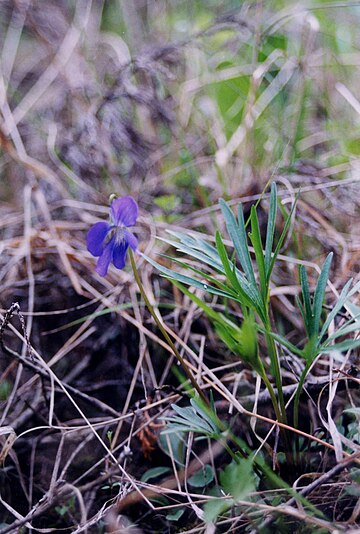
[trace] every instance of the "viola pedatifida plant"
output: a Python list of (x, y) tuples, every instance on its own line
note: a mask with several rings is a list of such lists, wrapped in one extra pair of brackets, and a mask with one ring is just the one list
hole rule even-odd
[[(265, 241), (263, 245), (256, 207), (252, 206), (249, 221), (249, 233), (244, 218), (242, 204), (239, 205), (237, 219), (225, 201), (220, 200), (220, 206), (234, 249), (229, 257), (220, 232), (215, 233), (215, 247), (208, 242), (206, 235), (203, 239), (180, 232), (169, 232), (177, 240), (165, 240), (179, 251), (208, 268), (195, 268), (183, 258), (178, 263), (194, 272), (194, 276), (181, 273), (167, 268), (147, 258), (163, 275), (168, 278), (201, 308), (212, 321), (217, 334), (229, 349), (260, 376), (268, 390), (277, 420), (281, 423), (285, 451), (290, 453), (292, 446), (289, 432), (283, 429), (287, 426), (288, 416), (283, 393), (283, 379), (280, 364), (281, 346), (304, 361), (304, 369), (299, 377), (295, 396), (293, 420), (294, 426), (298, 426), (299, 399), (306, 378), (313, 363), (319, 355), (333, 351), (343, 351), (356, 348), (360, 343), (358, 338), (337, 341), (343, 336), (356, 331), (360, 326), (358, 317), (354, 316), (329, 336), (327, 330), (331, 321), (348, 300), (360, 288), (360, 282), (350, 291), (351, 280), (347, 283), (332, 311), (322, 323), (325, 294), (332, 257), (330, 252), (323, 265), (314, 293), (311, 298), (304, 267), (300, 267), (301, 300), (297, 299), (299, 315), (303, 320), (307, 339), (302, 347), (295, 346), (275, 330), (271, 317), (270, 282), (272, 273), (289, 228), (296, 201), (286, 217), (283, 230), (275, 245), (276, 220), (278, 212), (277, 188), (274, 182), (271, 188), (268, 220)], [(243, 318), (240, 322), (236, 322), (230, 317), (216, 311), (203, 299), (186, 289), (185, 285), (194, 287), (234, 302), (240, 306)], [(270, 365), (265, 364), (265, 355), (258, 350), (257, 338), (261, 334), (264, 338)]]
[[(286, 217), (281, 235), (276, 241), (276, 220), (278, 212), (277, 190), (274, 182), (271, 187), (268, 222), (264, 245), (261, 235), (256, 207), (251, 208), (248, 233), (241, 204), (236, 218), (227, 203), (221, 200), (220, 207), (236, 254), (229, 255), (220, 232), (216, 232), (214, 247), (205, 239), (178, 232), (170, 232), (178, 241), (166, 241), (183, 253), (207, 266), (207, 270), (195, 267), (183, 260), (176, 262), (194, 272), (189, 276), (166, 268), (144, 255), (142, 256), (159, 269), (160, 273), (170, 279), (208, 315), (218, 336), (231, 351), (260, 376), (267, 389), (282, 436), (278, 452), (284, 452), (288, 465), (300, 465), (299, 441), (297, 437), (299, 402), (302, 389), (312, 364), (319, 355), (335, 350), (342, 351), (360, 345), (358, 338), (338, 342), (338, 338), (355, 331), (360, 325), (355, 315), (330, 335), (327, 331), (329, 324), (347, 301), (359, 288), (359, 283), (350, 291), (351, 280), (346, 285), (331, 313), (325, 318), (323, 308), (332, 255), (328, 255), (322, 268), (312, 298), (304, 268), (300, 267), (301, 298), (297, 299), (299, 314), (303, 318), (307, 341), (299, 347), (292, 344), (282, 335), (278, 334), (271, 319), (270, 282), (274, 266), (289, 229), (295, 203)], [(162, 320), (154, 310), (145, 292), (132, 251), (137, 251), (138, 239), (127, 229), (136, 223), (139, 208), (133, 197), (124, 197), (112, 201), (110, 208), (110, 222), (98, 222), (88, 231), (87, 242), (88, 250), (99, 258), (95, 270), (102, 276), (106, 275), (111, 261), (119, 270), (124, 267), (128, 249), (134, 276), (146, 306), (193, 387), (189, 392), (191, 408), (172, 407), (177, 415), (167, 418), (168, 424), (165, 433), (194, 432), (222, 441), (225, 434), (237, 451), (236, 453), (225, 442), (224, 447), (232, 457), (232, 464), (222, 472), (220, 479), (223, 491), (233, 497), (225, 502), (210, 502), (204, 508), (206, 521), (214, 522), (220, 513), (235, 505), (239, 496), (236, 485), (230, 484), (231, 472), (246, 473), (247, 479), (245, 498), (254, 488), (254, 481), (258, 475), (266, 483), (284, 489), (298, 499), (303, 499), (292, 491), (270, 468), (262, 458), (255, 455), (246, 442), (234, 435), (232, 429), (219, 418), (213, 405), (195, 379), (192, 372), (165, 329)], [(293, 408), (292, 427), (288, 422), (289, 412), (283, 396), (283, 375), (280, 360), (281, 347), (304, 361), (303, 371), (297, 378)], [(234, 302), (240, 306), (242, 318), (236, 322), (232, 316), (218, 312), (207, 302), (187, 289), (186, 284)], [(264, 338), (268, 362), (259, 348), (260, 335)], [(303, 500), (303, 504), (321, 517), (321, 512)]]

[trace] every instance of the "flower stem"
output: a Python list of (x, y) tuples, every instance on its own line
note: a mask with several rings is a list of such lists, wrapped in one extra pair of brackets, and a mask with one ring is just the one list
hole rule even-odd
[(129, 246), (129, 251), (130, 259), (134, 275), (136, 281), (143, 299), (150, 313), (159, 329), (162, 333), (166, 341), (172, 350), (174, 355), (180, 364), (190, 382), (199, 395), (203, 402), (208, 406), (210, 405), (208, 400), (204, 393), (196, 381), (192, 373), (187, 364), (183, 358), (180, 354), (175, 345), (166, 331), (161, 321), (156, 313), (147, 296), (140, 278), (139, 273), (137, 269), (136, 264), (132, 250), (131, 250)]
[[(280, 367), (275, 342), (271, 335), (269, 333), (270, 323), (266, 326), (268, 327), (265, 333), (265, 337), (269, 356), (278, 394), (278, 403), (275, 394), (270, 382), (266, 376), (262, 377), (266, 385), (270, 395), (278, 421), (287, 424), (286, 408), (283, 393)], [(291, 453), (290, 438), (286, 429), (282, 428), (281, 431), (284, 440), (285, 452), (287, 460), (291, 462)]]
[(280, 421), (286, 424), (287, 422), (286, 411), (284, 399), (283, 395), (282, 386), (281, 373), (275, 344), (274, 340), (270, 334), (266, 331), (265, 336), (267, 347), (272, 369), (273, 374), (275, 379), (275, 383), (278, 391), (278, 396), (281, 414)]

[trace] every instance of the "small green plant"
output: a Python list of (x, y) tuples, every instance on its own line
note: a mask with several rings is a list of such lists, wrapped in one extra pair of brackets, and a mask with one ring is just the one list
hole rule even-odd
[(55, 509), (61, 518), (70, 512), (74, 512), (75, 508), (75, 497), (71, 497), (68, 501), (59, 506), (56, 506)]
[[(180, 242), (168, 241), (173, 246), (190, 257), (200, 261), (226, 279), (224, 283), (211, 273), (190, 267), (201, 279), (187, 276), (163, 267), (149, 258), (147, 259), (159, 269), (162, 274), (170, 278), (204, 310), (214, 322), (216, 330), (227, 346), (247, 363), (260, 375), (269, 391), (277, 418), (281, 423), (286, 423), (287, 419), (283, 394), (279, 358), (271, 329), (269, 284), (276, 259), (287, 234), (295, 204), (288, 215), (284, 228), (275, 248), (274, 244), (277, 210), (276, 184), (272, 184), (269, 217), (264, 251), (262, 244), (256, 207), (252, 207), (250, 216), (251, 230), (249, 237), (252, 244), (258, 269), (256, 273), (251, 259), (242, 205), (238, 209), (237, 220), (228, 205), (221, 199), (220, 204), (222, 212), (241, 270), (237, 267), (235, 259), (230, 259), (220, 232), (215, 233), (216, 248), (206, 242), (178, 232), (170, 232)], [(230, 319), (217, 312), (183, 287), (184, 284), (193, 286), (234, 301), (240, 305), (243, 316), (242, 325), (238, 325)], [(277, 398), (264, 366), (263, 359), (259, 354), (257, 340), (258, 328), (255, 318), (260, 321), (265, 338), (271, 365), (271, 373), (274, 377), (278, 393)], [(189, 267), (185, 262), (178, 262), (184, 267)]]
[[(323, 513), (295, 491), (268, 466), (261, 453), (255, 454), (243, 440), (232, 432), (231, 428), (218, 417), (213, 403), (209, 406), (204, 404), (200, 398), (190, 398), (190, 406), (181, 407), (173, 404), (174, 415), (165, 417), (166, 427), (161, 434), (160, 441), (165, 442), (165, 437), (169, 437), (171, 441), (172, 456), (179, 465), (184, 466), (186, 434), (191, 432), (199, 439), (207, 438), (221, 443), (225, 451), (229, 454), (231, 461), (219, 474), (219, 484), (214, 487), (209, 487), (215, 478), (212, 468), (208, 465), (186, 481), (192, 486), (205, 489), (207, 494), (217, 497), (204, 504), (204, 518), (206, 522), (210, 523), (215, 521), (219, 515), (227, 513), (231, 508), (236, 507), (238, 502), (250, 498), (250, 494), (255, 491), (262, 480), (267, 488), (276, 488), (280, 489), (303, 505), (308, 510), (319, 517), (323, 517)], [(162, 447), (166, 453), (170, 454), (168, 447)]]
[[(220, 206), (234, 249), (229, 256), (220, 232), (216, 232), (214, 247), (205, 239), (200, 239), (181, 232), (169, 232), (177, 241), (171, 239), (166, 242), (188, 257), (201, 263), (202, 269), (181, 259), (174, 260), (178, 265), (190, 271), (189, 275), (167, 268), (147, 257), (148, 261), (156, 267), (162, 275), (168, 278), (201, 308), (213, 322), (216, 332), (229, 349), (260, 376), (268, 390), (279, 423), (287, 424), (287, 414), (284, 399), (279, 353), (279, 348), (283, 347), (304, 361), (304, 369), (299, 377), (293, 406), (294, 414), (294, 426), (298, 427), (298, 414), (300, 395), (309, 371), (318, 355), (335, 350), (340, 351), (352, 349), (360, 345), (360, 339), (343, 339), (360, 328), (359, 315), (354, 315), (328, 336), (329, 326), (349, 300), (360, 288), (360, 281), (351, 289), (351, 280), (346, 284), (328, 316), (323, 317), (323, 307), (331, 262), (332, 254), (327, 255), (312, 298), (304, 266), (300, 267), (299, 275), (301, 288), (301, 297), (296, 300), (302, 317), (307, 338), (303, 347), (297, 347), (276, 331), (271, 320), (270, 282), (275, 264), (288, 232), (297, 199), (285, 219), (283, 229), (275, 245), (276, 222), (278, 211), (277, 187), (274, 182), (271, 188), (269, 212), (264, 246), (260, 235), (259, 221), (256, 207), (252, 206), (248, 223), (250, 227), (248, 234), (241, 203), (236, 218), (226, 202), (220, 199)], [(236, 303), (240, 306), (242, 317), (240, 324), (230, 317), (215, 310), (201, 298), (185, 287), (191, 286)], [(266, 368), (264, 355), (259, 352), (258, 335), (263, 335), (271, 366)], [(284, 450), (288, 454), (292, 449), (292, 443), (287, 430), (282, 429)]]

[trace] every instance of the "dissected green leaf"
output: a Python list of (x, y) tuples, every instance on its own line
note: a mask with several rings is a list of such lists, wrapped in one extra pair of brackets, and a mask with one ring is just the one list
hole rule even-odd
[(206, 464), (198, 471), (188, 479), (188, 484), (189, 484), (194, 487), (201, 488), (205, 487), (213, 481), (215, 476), (214, 473), (213, 469), (210, 465)]
[(254, 250), (259, 273), (260, 285), (261, 290), (263, 298), (266, 299), (267, 297), (267, 279), (265, 266), (263, 249), (262, 244), (258, 219), (256, 210), (255, 206), (251, 206), (251, 233), (248, 233), (253, 246)]
[(283, 244), (291, 223), (291, 219), (296, 206), (297, 201), (299, 194), (299, 192), (296, 196), (293, 204), (286, 220), (285, 223), (284, 227), (273, 253), (269, 268), (268, 269), (269, 277), (270, 275), (273, 270), (275, 262)]
[(242, 274), (243, 273), (238, 272), (235, 266), (232, 267), (228, 258), (225, 247), (222, 241), (220, 234), (217, 231), (216, 238), (216, 242), (220, 259), (221, 259), (224, 269), (224, 273), (234, 288), (238, 295), (237, 299), (243, 306), (247, 306), (252, 308), (257, 307), (257, 303), (253, 300), (251, 293), (250, 287), (248, 282)]
[(217, 312), (209, 305), (203, 300), (201, 299), (181, 284), (176, 281), (174, 281), (174, 285), (177, 287), (194, 302), (198, 305), (198, 307), (204, 311), (209, 317), (216, 321), (220, 320), (221, 314)]
[(173, 521), (175, 522), (179, 520), (182, 516), (184, 514), (185, 510), (184, 508), (177, 508), (177, 509), (170, 512), (166, 515), (166, 519), (169, 521)]
[(234, 503), (232, 499), (222, 499), (216, 498), (212, 499), (205, 503), (204, 508), (204, 518), (206, 523), (211, 523), (215, 522), (219, 515), (221, 515), (232, 507)]
[(306, 315), (305, 308), (298, 295), (295, 296), (295, 301), (299, 309), (302, 316), (306, 331), (307, 333), (308, 331), (307, 317)]
[(330, 266), (332, 261), (333, 253), (330, 253), (327, 257), (324, 263), (320, 274), (318, 280), (317, 285), (315, 291), (313, 305), (313, 335), (319, 336), (320, 325), (320, 321), (326, 289), (327, 282), (328, 282)]
[(251, 458), (242, 458), (239, 463), (232, 461), (220, 474), (220, 481), (225, 492), (231, 495), (235, 501), (243, 500), (247, 498), (251, 492), (255, 491), (256, 487), (255, 478), (253, 471), (253, 462)]
[[(206, 255), (210, 261), (218, 262), (218, 257), (217, 252), (215, 247), (209, 243), (204, 239), (186, 234), (182, 232), (178, 232), (171, 230), (167, 230), (167, 233), (175, 237), (179, 241), (177, 242), (173, 242), (175, 247), (179, 242), (186, 246), (191, 250), (192, 250), (201, 252)], [(168, 242), (166, 239), (164, 242)]]
[(305, 322), (305, 327), (308, 337), (311, 338), (314, 332), (313, 323), (313, 312), (308, 281), (304, 265), (300, 265), (299, 269), (301, 289), (302, 289), (303, 305), (303, 315)]
[(345, 285), (341, 292), (341, 293), (331, 312), (328, 315), (323, 325), (322, 329), (320, 333), (320, 340), (324, 336), (329, 327), (331, 323), (339, 312), (347, 302), (350, 297), (356, 292), (360, 290), (360, 281), (353, 287), (350, 292), (350, 287), (352, 282), (351, 278)]
[(203, 252), (197, 248), (188, 246), (182, 242), (177, 242), (170, 240), (162, 240), (166, 243), (172, 246), (179, 252), (186, 254), (191, 257), (196, 259), (205, 264), (210, 266), (210, 267), (219, 271), (219, 272), (223, 272), (223, 267), (218, 255), (214, 258)]
[(358, 316), (353, 317), (347, 321), (332, 334), (328, 337), (326, 341), (327, 343), (332, 341), (338, 338), (339, 337), (344, 336), (355, 331), (360, 330), (360, 315), (356, 315)]
[[(291, 352), (301, 357), (304, 357), (303, 351), (294, 345), (292, 343), (282, 336), (274, 332), (269, 332), (269, 335), (275, 339), (279, 344), (284, 346), (285, 347)], [(258, 327), (260, 328), (258, 329), (262, 331), (262, 327)]]
[(149, 469), (142, 475), (141, 480), (143, 482), (147, 482), (152, 479), (160, 476), (166, 473), (168, 473), (172, 470), (168, 467), (161, 466)]
[[(159, 444), (162, 450), (169, 456), (174, 458), (175, 462), (181, 466), (184, 466), (185, 452), (185, 433), (181, 431), (166, 434), (162, 431), (159, 438)], [(171, 451), (169, 449), (169, 445), (170, 443)]]
[(231, 283), (236, 291), (243, 293), (243, 291), (241, 287), (238, 279), (231, 265), (224, 245), (221, 237), (220, 232), (216, 231), (216, 245), (219, 256), (220, 259), (224, 268), (224, 271), (228, 279)]
[(201, 398), (197, 397), (193, 397), (189, 400), (191, 405), (199, 416), (209, 423), (212, 428), (213, 428), (214, 432), (220, 434), (221, 432), (220, 428), (218, 427), (218, 423), (216, 413), (211, 410), (207, 405), (205, 405)]
[(216, 427), (211, 419), (203, 415), (203, 413), (199, 412), (193, 405), (189, 407), (182, 407), (172, 404), (172, 408), (177, 412), (181, 419), (187, 420), (195, 426), (193, 427), (198, 427), (199, 429), (209, 433), (213, 433), (218, 431), (217, 427)]
[(235, 217), (233, 213), (227, 204), (223, 199), (219, 200), (220, 205), (229, 235), (234, 245), (235, 250), (248, 281), (256, 287), (256, 282), (248, 248), (247, 239), (243, 217), (242, 207), (239, 207), (239, 215), (240, 213), (239, 224), (237, 224)]
[(173, 258), (167, 255), (162, 255), (162, 257), (170, 259), (173, 262), (181, 267), (181, 268), (190, 270), (201, 278), (200, 282), (203, 284), (203, 290), (210, 293), (211, 288), (215, 289), (218, 291), (222, 291), (224, 295), (223, 296), (227, 295), (227, 298), (237, 299), (237, 293), (225, 283), (221, 282), (216, 272), (214, 275), (209, 274), (208, 272), (202, 271), (194, 266), (178, 259)]
[(358, 347), (360, 346), (360, 338), (356, 338), (358, 339), (349, 339), (339, 343), (331, 345), (326, 345), (326, 343), (320, 346), (319, 352), (324, 353), (326, 353), (334, 351), (343, 352), (349, 350), (353, 350)]
[(220, 431), (210, 416), (193, 402), (192, 405), (187, 407), (181, 407), (174, 404), (171, 406), (177, 415), (173, 415), (165, 418), (168, 423), (166, 429), (161, 433), (168, 434), (180, 431), (187, 432), (194, 432), (210, 436), (217, 436), (220, 432)]
[(215, 330), (227, 347), (235, 354), (239, 356), (261, 374), (263, 370), (263, 366), (258, 354), (257, 326), (253, 314), (245, 316), (240, 327), (222, 314), (216, 311), (202, 300), (180, 284), (176, 282), (173, 283), (203, 310), (214, 323)]
[(264, 370), (263, 364), (259, 356), (258, 349), (257, 326), (255, 322), (253, 314), (244, 317), (241, 326), (238, 326), (233, 323), (227, 318), (223, 317), (223, 321), (215, 321), (215, 329), (219, 336), (232, 352), (239, 357), (261, 375), (263, 374)]
[[(360, 306), (357, 305), (352, 302), (346, 302), (346, 306), (351, 313), (355, 316), (356, 315), (360, 315)], [(349, 293), (348, 297), (352, 296), (355, 292), (359, 292), (360, 288), (360, 280), (353, 288)]]
[(167, 268), (161, 265), (144, 254), (141, 255), (152, 265), (164, 276), (171, 279), (176, 280), (181, 283), (187, 285), (195, 287), (199, 289), (205, 290), (210, 293), (228, 298), (233, 298), (233, 295), (231, 293), (227, 293), (212, 286), (200, 281), (195, 278), (188, 276), (182, 274)]
[(271, 260), (271, 256), (274, 238), (276, 225), (277, 205), (277, 197), (276, 184), (277, 183), (273, 182), (271, 187), (270, 202), (269, 214), (268, 218), (267, 227), (265, 250), (265, 265), (267, 280), (268, 283), (270, 278), (271, 273), (270, 270)]

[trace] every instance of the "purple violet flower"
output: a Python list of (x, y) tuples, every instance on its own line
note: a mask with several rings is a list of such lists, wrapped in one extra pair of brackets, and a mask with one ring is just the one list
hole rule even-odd
[(106, 276), (111, 260), (116, 268), (123, 269), (125, 265), (125, 260), (128, 247), (130, 246), (132, 250), (136, 251), (138, 244), (138, 240), (127, 228), (135, 225), (138, 215), (138, 205), (132, 197), (128, 196), (113, 200), (110, 207), (110, 222), (99, 222), (91, 227), (87, 235), (87, 249), (94, 257), (99, 257), (95, 270), (101, 276)]

